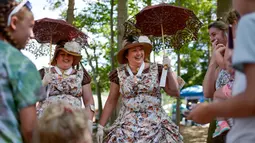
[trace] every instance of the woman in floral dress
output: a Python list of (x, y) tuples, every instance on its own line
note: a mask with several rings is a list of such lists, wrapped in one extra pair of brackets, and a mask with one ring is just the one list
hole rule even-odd
[[(163, 66), (155, 63), (146, 62), (150, 54), (152, 47), (149, 40), (146, 36), (140, 36), (138, 42), (130, 37), (126, 40), (124, 40), (122, 49), (118, 52), (117, 57), (119, 63), (123, 65), (110, 73), (109, 77), (111, 82), (109, 96), (107, 100), (101, 117), (99, 122), (97, 134), (97, 142), (122, 143), (132, 142), (139, 143), (182, 143), (182, 137), (177, 126), (172, 122), (161, 106), (161, 96), (159, 82)], [(168, 95), (175, 96), (179, 96), (179, 87), (176, 78), (172, 73), (170, 67), (168, 70), (165, 91)], [(104, 134), (103, 130), (108, 118), (116, 106), (120, 94), (122, 99), (122, 103), (118, 117), (113, 124), (108, 130), (108, 134), (103, 138)], [(170, 59), (165, 57), (162, 64), (170, 66)]]
[(78, 42), (72, 41), (70, 42), (62, 43), (57, 45), (55, 51), (52, 62), (51, 63), (52, 67), (48, 68), (41, 69), (40, 72), (43, 79), (42, 81), (44, 86), (47, 86), (47, 98), (43, 101), (38, 104), (37, 109), (38, 117), (40, 118), (46, 108), (51, 104), (60, 101), (68, 103), (76, 108), (82, 108), (82, 102), (81, 100), (82, 98), (85, 105), (85, 108), (88, 114), (90, 131), (92, 132), (92, 120), (94, 113), (94, 102), (91, 90), (90, 83), (91, 79), (85, 69), (79, 70), (74, 69), (73, 67), (79, 64), (82, 57), (80, 53), (81, 47)]

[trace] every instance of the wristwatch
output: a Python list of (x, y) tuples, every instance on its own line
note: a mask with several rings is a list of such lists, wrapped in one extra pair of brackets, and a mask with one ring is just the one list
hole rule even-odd
[(95, 112), (95, 106), (92, 104), (88, 105), (85, 107), (89, 106), (90, 110), (93, 112)]

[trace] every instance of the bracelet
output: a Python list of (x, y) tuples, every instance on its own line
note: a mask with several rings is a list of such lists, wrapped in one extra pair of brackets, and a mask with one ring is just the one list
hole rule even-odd
[(84, 106), (86, 107), (90, 106), (89, 107), (92, 112), (95, 112), (95, 108), (94, 104), (92, 104)]

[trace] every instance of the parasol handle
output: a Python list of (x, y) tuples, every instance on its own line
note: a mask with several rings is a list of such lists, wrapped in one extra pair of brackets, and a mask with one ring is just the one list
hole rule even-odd
[(49, 61), (49, 66), (51, 62), (52, 49), (52, 37), (51, 35), (50, 44), (50, 50), (49, 54), (50, 52)]
[(161, 23), (161, 31), (162, 35), (163, 47), (163, 56), (165, 56), (165, 47), (164, 34), (163, 25)]
[[(162, 74), (160, 80), (160, 87), (165, 87), (166, 83), (167, 72), (168, 66), (166, 65), (162, 65), (165, 67), (163, 68), (162, 69)], [(165, 46), (164, 35), (163, 26), (161, 23), (161, 31), (162, 35), (163, 47), (163, 58), (165, 55)]]

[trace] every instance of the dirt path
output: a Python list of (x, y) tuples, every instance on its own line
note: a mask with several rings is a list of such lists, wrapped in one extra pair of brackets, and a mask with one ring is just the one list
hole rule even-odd
[[(184, 143), (206, 143), (207, 135), (207, 133), (208, 127), (194, 126), (181, 126), (180, 128), (182, 136), (183, 134), (184, 139)], [(94, 143), (96, 143), (96, 131), (93, 135), (93, 139)]]
[(207, 135), (207, 133), (208, 127), (194, 126), (181, 126), (180, 128), (182, 136), (183, 134), (184, 139), (184, 143), (206, 143)]

